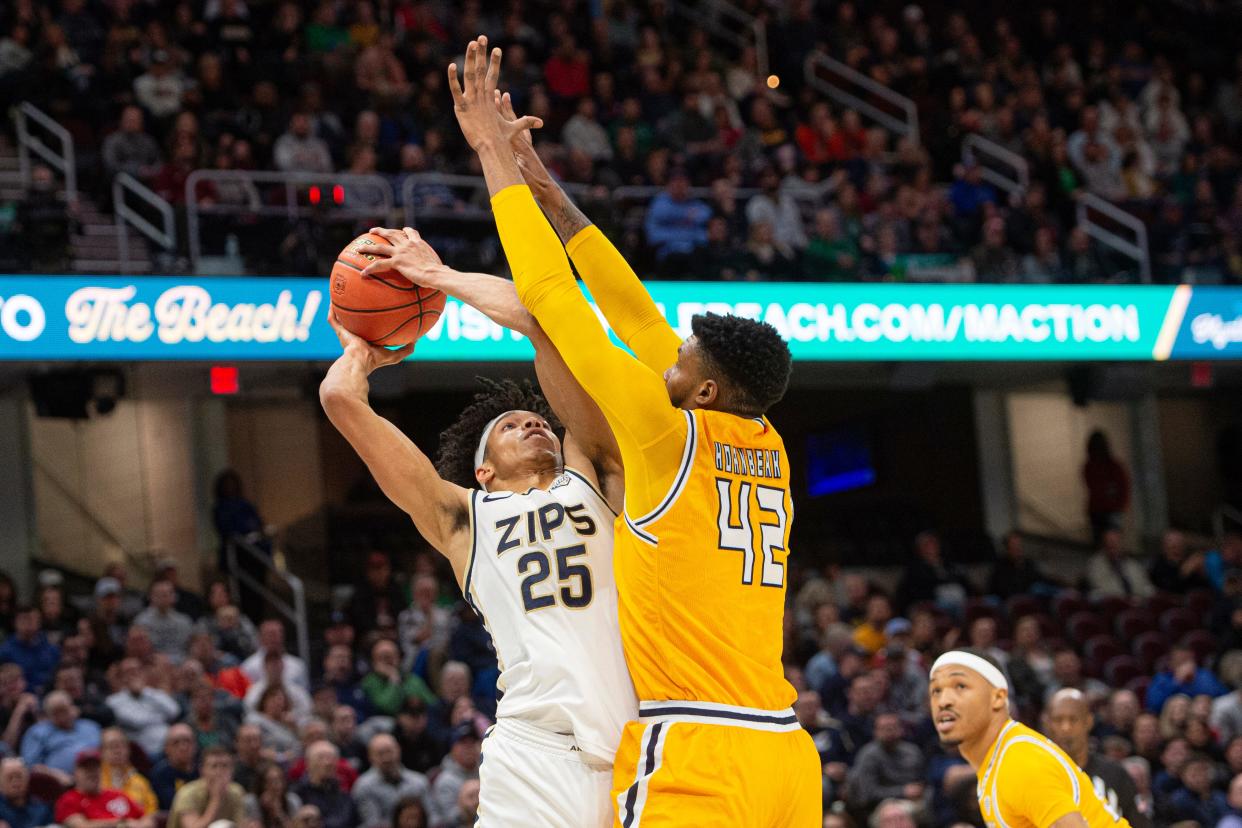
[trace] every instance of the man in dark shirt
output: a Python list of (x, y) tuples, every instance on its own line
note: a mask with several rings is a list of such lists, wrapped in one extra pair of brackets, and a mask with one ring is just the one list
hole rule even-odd
[(196, 763), (196, 740), (192, 729), (187, 724), (174, 724), (168, 729), (165, 739), (164, 758), (155, 765), (149, 778), (162, 810), (169, 810), (177, 792), (183, 785), (198, 778)]
[(1177, 594), (1183, 594), (1195, 589), (1211, 588), (1211, 585), (1205, 574), (1205, 557), (1201, 552), (1188, 556), (1184, 534), (1176, 530), (1169, 530), (1164, 533), (1160, 552), (1153, 562), (1149, 571), (1149, 577), (1152, 584), (1156, 589)]
[(358, 823), (353, 799), (342, 788), (337, 778), (336, 769), (339, 753), (336, 747), (327, 741), (317, 741), (308, 746), (306, 752), (306, 775), (289, 789), (306, 805), (316, 805), (322, 816), (323, 828), (351, 828)]
[(1054, 587), (1054, 582), (1041, 571), (1036, 563), (1025, 554), (1021, 536), (1016, 532), (1011, 531), (1004, 536), (1002, 543), (1002, 550), (996, 561), (989, 579), (987, 593), (1005, 599), (1015, 595), (1046, 592)]
[(1058, 691), (1053, 695), (1045, 711), (1045, 731), (1083, 770), (1092, 781), (1098, 797), (1110, 810), (1125, 817), (1133, 828), (1151, 828), (1151, 821), (1139, 810), (1135, 785), (1130, 775), (1123, 767), (1099, 754), (1090, 751), (1089, 736), (1095, 721), (1086, 697), (1080, 690), (1069, 688)]
[(965, 574), (954, 563), (945, 562), (939, 537), (935, 532), (925, 531), (917, 535), (914, 542), (915, 557), (908, 563), (897, 590), (896, 601), (899, 611), (908, 616), (909, 607), (913, 604), (928, 600), (950, 611), (959, 612), (973, 588)]
[(53, 821), (52, 809), (49, 804), (29, 798), (29, 774), (21, 760), (16, 758), (8, 758), (0, 762), (0, 819), (11, 828), (35, 828), (49, 824)]

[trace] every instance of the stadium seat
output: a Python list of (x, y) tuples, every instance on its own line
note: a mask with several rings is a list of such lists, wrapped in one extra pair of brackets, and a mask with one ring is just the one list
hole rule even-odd
[(1016, 595), (1009, 598), (1006, 603), (1006, 613), (1011, 623), (1023, 617), (1041, 613), (1043, 609), (1043, 603), (1033, 595)]
[(1114, 625), (1117, 636), (1124, 642), (1131, 642), (1141, 634), (1157, 629), (1157, 616), (1152, 615), (1148, 609), (1132, 608), (1127, 609), (1116, 615)]
[(1190, 591), (1185, 597), (1185, 607), (1201, 616), (1206, 615), (1211, 609), (1215, 601), (1215, 593), (1209, 589), (1200, 589)]
[(1170, 639), (1177, 640), (1191, 631), (1203, 628), (1203, 614), (1187, 608), (1173, 608), (1160, 615), (1159, 628), (1168, 635)]
[(1127, 683), (1124, 687), (1135, 693), (1142, 704), (1146, 698), (1147, 691), (1151, 681), (1151, 677), (1147, 675), (1140, 675)]
[(1100, 614), (1107, 618), (1114, 617), (1132, 608), (1133, 604), (1129, 599), (1119, 596), (1105, 596), (1096, 598), (1091, 601), (1091, 607)]
[(1075, 614), (1089, 609), (1089, 603), (1080, 594), (1070, 591), (1059, 593), (1052, 601), (1052, 613), (1054, 618), (1059, 619), (1064, 623), (1068, 623), (1068, 619)]
[(1132, 653), (1146, 671), (1152, 671), (1160, 658), (1167, 653), (1170, 646), (1169, 637), (1162, 632), (1153, 631), (1140, 634), (1131, 644)]
[(1106, 683), (1114, 688), (1127, 686), (1130, 682), (1142, 676), (1143, 672), (1142, 665), (1132, 656), (1122, 654), (1111, 657), (1104, 666), (1103, 673), (1103, 678)]
[(1110, 659), (1124, 654), (1124, 650), (1111, 635), (1106, 633), (1094, 636), (1087, 640), (1083, 647), (1083, 654), (1084, 668), (1090, 674), (1097, 677), (1102, 676), (1104, 666)]
[(1159, 618), (1165, 611), (1182, 606), (1183, 604), (1181, 597), (1168, 593), (1162, 592), (1158, 592), (1149, 597), (1144, 603), (1144, 609), (1149, 613), (1152, 618)]
[(67, 789), (56, 777), (42, 770), (32, 770), (29, 779), (29, 795), (34, 798), (53, 805)]
[(1202, 629), (1197, 629), (1189, 632), (1180, 639), (1179, 644), (1194, 651), (1198, 664), (1203, 665), (1218, 648), (1217, 642), (1209, 631)]
[(1081, 647), (1091, 638), (1095, 636), (1106, 634), (1107, 630), (1102, 620), (1092, 611), (1079, 611), (1068, 618), (1066, 625), (1067, 635), (1074, 644)]

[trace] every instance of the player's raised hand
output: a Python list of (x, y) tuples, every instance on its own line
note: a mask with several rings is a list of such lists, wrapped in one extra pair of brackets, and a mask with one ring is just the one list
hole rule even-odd
[(414, 351), (414, 343), (410, 343), (398, 349), (391, 349), (371, 344), (345, 329), (340, 323), (335, 314), (335, 309), (330, 309), (328, 317), (328, 321), (341, 343), (345, 356), (357, 360), (367, 375), (380, 367), (400, 363)]
[(542, 126), (542, 120), (531, 115), (512, 121), (502, 116), (495, 105), (495, 93), (498, 86), (502, 54), (499, 48), (492, 49), (489, 57), (487, 50), (487, 37), (481, 36), (468, 44), (462, 73), (463, 77), (459, 82), (456, 63), (450, 63), (447, 70), (449, 88), (453, 98), (455, 115), (468, 144), (476, 151), (487, 145), (506, 145), (517, 132)]
[[(525, 128), (516, 131), (511, 138), (510, 145), (520, 170), (527, 183), (540, 199), (553, 197), (560, 192), (534, 147), (531, 129)], [(495, 104), (502, 118), (514, 124), (520, 120), (515, 112), (510, 94), (506, 92), (502, 94), (496, 89), (494, 96)]]

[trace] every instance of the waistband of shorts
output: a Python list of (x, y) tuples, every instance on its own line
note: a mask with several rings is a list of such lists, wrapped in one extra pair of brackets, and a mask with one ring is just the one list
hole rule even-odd
[(506, 738), (521, 742), (527, 745), (553, 753), (591, 765), (609, 766), (597, 758), (587, 755), (577, 744), (575, 737), (571, 734), (560, 734), (523, 720), (511, 717), (499, 717), (491, 731)]
[(789, 732), (799, 730), (801, 726), (791, 708), (771, 710), (698, 701), (661, 700), (657, 701), (641, 701), (639, 705), (639, 720), (645, 723), (666, 722), (681, 722), (731, 726), (771, 732)]

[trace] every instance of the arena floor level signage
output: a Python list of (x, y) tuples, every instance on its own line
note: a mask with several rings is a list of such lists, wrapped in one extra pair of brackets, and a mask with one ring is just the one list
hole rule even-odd
[[(774, 283), (652, 283), (649, 288), (664, 314), (679, 331), (687, 332), (692, 315), (707, 311), (734, 313), (769, 321), (786, 337), (797, 360), (917, 360), (948, 361), (1242, 359), (1242, 288), (1223, 287)], [(340, 352), (327, 320), (326, 278), (37, 277), (0, 275), (0, 360), (328, 360)], [(523, 337), (499, 328), (473, 309), (450, 300), (441, 319), (419, 345), (413, 358), (434, 361), (529, 360), (532, 351)]]

